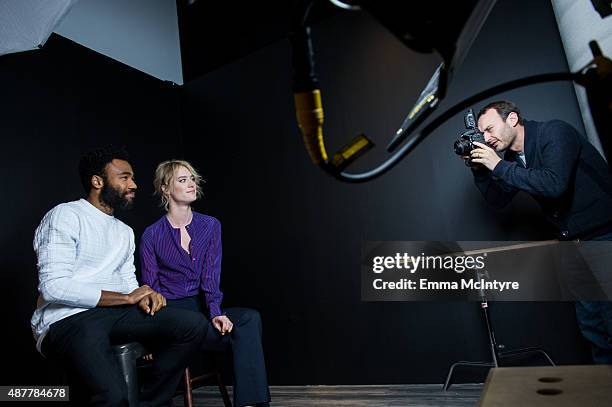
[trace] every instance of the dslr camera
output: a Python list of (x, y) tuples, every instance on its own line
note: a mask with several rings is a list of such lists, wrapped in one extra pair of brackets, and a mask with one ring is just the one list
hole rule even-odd
[[(474, 115), (473, 110), (469, 109), (464, 117), (465, 126), (467, 130), (461, 134), (460, 138), (454, 142), (454, 150), (457, 155), (464, 156), (469, 156), (470, 152), (477, 147), (474, 142), (486, 143), (483, 133), (478, 131)], [(471, 166), (473, 165), (469, 157), (466, 161), (466, 165)]]

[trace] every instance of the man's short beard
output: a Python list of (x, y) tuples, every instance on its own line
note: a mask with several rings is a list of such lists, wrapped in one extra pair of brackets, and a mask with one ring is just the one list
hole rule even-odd
[(497, 151), (504, 154), (511, 147), (513, 143), (516, 138), (516, 134), (513, 131), (512, 127), (507, 124), (504, 124), (508, 127), (505, 127), (502, 131), (502, 139), (499, 140), (503, 143), (508, 143), (503, 149), (499, 150)]
[(125, 197), (130, 191), (123, 194), (116, 189), (110, 186), (106, 179), (100, 193), (100, 201), (104, 204), (113, 209), (127, 210), (131, 208), (133, 204), (133, 200), (130, 200)]

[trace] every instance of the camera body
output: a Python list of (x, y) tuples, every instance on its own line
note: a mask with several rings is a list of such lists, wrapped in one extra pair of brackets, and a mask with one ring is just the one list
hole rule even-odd
[[(473, 144), (476, 141), (480, 143), (487, 144), (484, 138), (484, 133), (480, 132), (476, 126), (476, 120), (474, 117), (474, 111), (469, 108), (463, 119), (465, 123), (465, 127), (467, 130), (462, 133), (458, 140), (454, 142), (455, 154), (462, 156), (469, 156), (471, 151), (479, 147)], [(467, 158), (464, 164), (470, 167), (474, 165), (471, 158)]]
[[(473, 149), (478, 147), (472, 143), (478, 142), (486, 144), (484, 134), (477, 129), (476, 123), (473, 110), (469, 109), (465, 115), (464, 120), (467, 131), (461, 134), (459, 139), (454, 142), (454, 149), (456, 154), (462, 156), (468, 156)], [(465, 163), (471, 165), (470, 161)]]

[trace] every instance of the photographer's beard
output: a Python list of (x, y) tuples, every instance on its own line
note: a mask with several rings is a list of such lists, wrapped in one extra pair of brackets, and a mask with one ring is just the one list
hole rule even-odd
[(505, 122), (501, 130), (499, 136), (495, 136), (496, 143), (486, 143), (490, 145), (495, 144), (494, 149), (499, 152), (504, 152), (511, 147), (514, 142), (516, 138), (516, 130), (512, 127)]
[(128, 190), (123, 192), (109, 185), (109, 183), (105, 181), (103, 186), (100, 192), (100, 202), (104, 205), (112, 209), (126, 210), (130, 209), (133, 205), (133, 199), (128, 199), (127, 195), (134, 192), (133, 190)]

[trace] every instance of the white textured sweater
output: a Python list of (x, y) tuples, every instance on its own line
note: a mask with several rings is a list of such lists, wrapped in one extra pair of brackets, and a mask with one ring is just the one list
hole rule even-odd
[(135, 276), (134, 257), (134, 234), (131, 228), (116, 218), (102, 212), (84, 199), (61, 204), (50, 210), (44, 217), (36, 230), (33, 243), (37, 258), (40, 298), (31, 320), (32, 331), (37, 342), (36, 348), (40, 351), (41, 343), (51, 324), (69, 316), (95, 307), (100, 299), (102, 290), (128, 294), (139, 286)]

